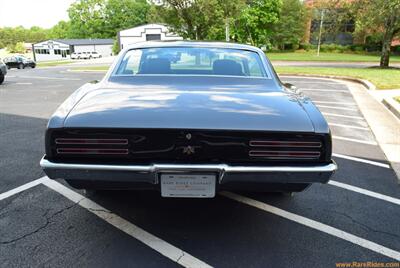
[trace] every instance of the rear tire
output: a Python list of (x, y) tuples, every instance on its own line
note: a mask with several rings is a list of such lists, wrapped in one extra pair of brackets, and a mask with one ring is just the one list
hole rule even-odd
[(24, 66), (21, 62), (18, 66), (18, 69), (24, 69)]
[(3, 83), (5, 79), (5, 75), (1, 74), (0, 75), (0, 84), (2, 84)]

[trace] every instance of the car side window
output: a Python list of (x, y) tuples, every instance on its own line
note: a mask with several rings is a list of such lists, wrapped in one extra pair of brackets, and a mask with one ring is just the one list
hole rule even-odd
[(142, 50), (130, 50), (127, 55), (121, 63), (117, 71), (118, 74), (135, 74), (138, 72), (141, 61), (142, 54)]

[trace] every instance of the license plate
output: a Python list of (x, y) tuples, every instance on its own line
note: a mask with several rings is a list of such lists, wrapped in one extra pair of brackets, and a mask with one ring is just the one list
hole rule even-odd
[(176, 197), (199, 198), (211, 198), (215, 196), (216, 175), (185, 174), (161, 174), (161, 193), (162, 197)]

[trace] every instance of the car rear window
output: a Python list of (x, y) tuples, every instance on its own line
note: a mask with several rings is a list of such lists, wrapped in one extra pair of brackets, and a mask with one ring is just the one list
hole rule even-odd
[(135, 75), (211, 75), (234, 76), (259, 77), (267, 77), (266, 73), (260, 57), (258, 53), (252, 51), (237, 49), (213, 48), (181, 47), (163, 47), (161, 48), (150, 48), (134, 49), (127, 51), (114, 71), (114, 75), (134, 76)]

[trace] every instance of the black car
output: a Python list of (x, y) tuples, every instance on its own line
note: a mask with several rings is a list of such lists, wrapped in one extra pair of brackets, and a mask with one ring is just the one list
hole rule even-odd
[(28, 58), (21, 56), (13, 56), (11, 57), (5, 58), (4, 61), (8, 68), (9, 69), (14, 68), (23, 69), (27, 67), (35, 68), (36, 66), (36, 62)]
[(0, 84), (2, 84), (4, 82), (5, 76), (7, 73), (7, 68), (5, 64), (4, 63), (0, 57)]
[(212, 197), (220, 190), (276, 191), (285, 192), (301, 191), (313, 183), (327, 183), (337, 167), (331, 158), (332, 150), (331, 135), (327, 122), (312, 101), (297, 91), (289, 84), (282, 84), (265, 55), (260, 49), (251, 46), (228, 43), (180, 42), (152, 42), (140, 44), (124, 49), (101, 82), (86, 84), (76, 91), (62, 104), (49, 121), (45, 141), (45, 154), (40, 163), (46, 174), (52, 179), (64, 179), (73, 187), (91, 189), (158, 189), (163, 197)]

